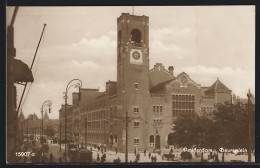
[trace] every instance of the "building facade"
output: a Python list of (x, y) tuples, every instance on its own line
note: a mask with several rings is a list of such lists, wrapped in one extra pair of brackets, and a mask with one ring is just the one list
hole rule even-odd
[(171, 144), (171, 138), (173, 120), (182, 114), (190, 114), (199, 113), (203, 110), (210, 112), (216, 103), (223, 103), (232, 99), (231, 92), (219, 79), (209, 87), (203, 87), (191, 79), (185, 72), (175, 75), (173, 65), (166, 69), (161, 63), (157, 63), (151, 70), (149, 66), (149, 17), (132, 15), (124, 12), (117, 20), (117, 81), (110, 81), (106, 82), (106, 90), (101, 93), (98, 89), (80, 88), (80, 98), (78, 93), (73, 93), (72, 117), (71, 134), (79, 136), (73, 140), (82, 143), (86, 143), (90, 145), (97, 144), (105, 144), (109, 149), (124, 152), (126, 143), (126, 131), (128, 135), (128, 147), (129, 151), (140, 150), (148, 150), (161, 148)]

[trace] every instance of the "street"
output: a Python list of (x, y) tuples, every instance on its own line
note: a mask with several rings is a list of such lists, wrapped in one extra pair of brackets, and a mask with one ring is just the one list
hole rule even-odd
[[(61, 145), (61, 152), (60, 149), (60, 145), (58, 144), (51, 144), (49, 139), (48, 141), (49, 149), (50, 150), (46, 153), (48, 157), (48, 159), (51, 152), (53, 155), (53, 162), (55, 163), (59, 163), (59, 159), (61, 156), (63, 164), (65, 161), (63, 157), (62, 157), (65, 150), (65, 145)], [(176, 156), (173, 161), (172, 160), (162, 159), (162, 155), (163, 154), (169, 153), (170, 149), (162, 149), (161, 151), (162, 153), (160, 156), (158, 153), (151, 153), (151, 156), (155, 156), (156, 158), (156, 162), (185, 162), (189, 162), (189, 160), (181, 160), (180, 155), (182, 151), (182, 149), (174, 149), (173, 152)], [(106, 158), (105, 163), (113, 163), (113, 160), (116, 159), (120, 158), (122, 164), (123, 163), (125, 162), (125, 153), (120, 153), (119, 151), (116, 155), (115, 151), (110, 151), (108, 150), (104, 153), (106, 154)], [(239, 155), (235, 156), (235, 154), (225, 154), (225, 162), (229, 162), (232, 160), (239, 160), (245, 162), (247, 162), (247, 155)], [(99, 161), (97, 161), (97, 153), (101, 159), (102, 154), (100, 150), (99, 152), (98, 149), (93, 147), (88, 146), (89, 151), (91, 147), (92, 148), (92, 152), (93, 160), (94, 163), (100, 163), (100, 159)], [(140, 152), (140, 158), (138, 162), (140, 163), (151, 162), (151, 157), (150, 159), (148, 155), (149, 151), (148, 150), (145, 157), (143, 152)], [(190, 162), (200, 162), (201, 158), (199, 153), (197, 158), (194, 153), (191, 152), (192, 156), (192, 158)], [(136, 157), (134, 153), (129, 153), (128, 156), (128, 162), (134, 162)], [(209, 154), (209, 153), (204, 153), (202, 158), (207, 159)], [(220, 163), (222, 158), (222, 154), (220, 153), (219, 152), (218, 156)], [(252, 155), (252, 162), (254, 162), (255, 157), (256, 156)], [(41, 146), (39, 142), (37, 142), (37, 146)], [(31, 159), (27, 159), (27, 163), (29, 163)], [(29, 148), (28, 151), (31, 151), (32, 148)], [(68, 164), (70, 162), (68, 158), (67, 160)]]

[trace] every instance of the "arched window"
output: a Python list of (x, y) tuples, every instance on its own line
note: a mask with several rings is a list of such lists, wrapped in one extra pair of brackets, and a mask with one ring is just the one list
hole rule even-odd
[(141, 42), (141, 34), (140, 30), (136, 29), (133, 29), (131, 32), (131, 43), (136, 43), (134, 44), (139, 43)]
[(149, 143), (154, 143), (154, 136), (152, 134), (149, 139)]
[(122, 37), (121, 30), (119, 30), (118, 35), (118, 46), (121, 46)]

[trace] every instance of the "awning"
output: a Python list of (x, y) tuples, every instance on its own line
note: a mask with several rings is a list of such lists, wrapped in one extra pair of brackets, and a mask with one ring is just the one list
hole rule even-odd
[(20, 60), (14, 59), (13, 66), (14, 82), (33, 82), (34, 80), (32, 73), (32, 72), (29, 68), (27, 64), (26, 64)]

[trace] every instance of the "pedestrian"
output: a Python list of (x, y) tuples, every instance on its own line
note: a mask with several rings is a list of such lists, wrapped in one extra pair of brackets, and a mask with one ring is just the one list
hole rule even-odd
[(146, 149), (144, 149), (144, 156), (146, 156)]
[(148, 156), (150, 160), (151, 155), (150, 151), (148, 155)]
[(103, 154), (101, 157), (101, 163), (104, 163), (105, 159)]
[(135, 147), (134, 151), (135, 157), (136, 155), (136, 149)]
[(28, 162), (27, 161), (27, 157), (25, 156), (22, 158), (24, 159), (24, 163)]
[(106, 152), (106, 143), (104, 146), (104, 152)]
[(100, 159), (98, 152), (97, 155), (97, 161), (101, 160)]
[(104, 152), (104, 157), (106, 160), (106, 154)]
[(152, 155), (151, 158), (151, 162), (155, 161), (154, 160)]
[(117, 146), (116, 149), (115, 148), (116, 151), (116, 155), (117, 153)]
[(173, 152), (173, 150), (171, 146), (170, 154), (174, 153)]
[(50, 159), (50, 163), (54, 162), (53, 161), (53, 154), (51, 152), (49, 157)]
[(101, 148), (101, 152), (103, 155), (103, 148)]
[(118, 161), (120, 164), (121, 161), (119, 157), (118, 156)]
[(62, 161), (62, 157), (59, 157), (59, 163), (63, 162)]
[(190, 152), (188, 152), (187, 157), (189, 161), (190, 162), (191, 162), (192, 156)]
[(157, 161), (157, 157), (155, 156), (154, 158), (154, 162), (156, 162)]

